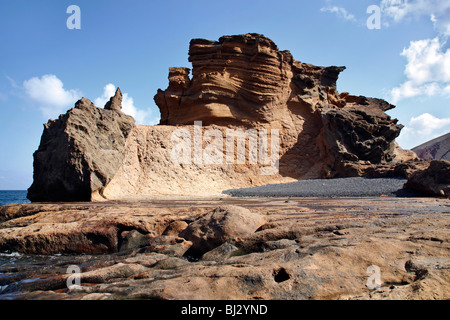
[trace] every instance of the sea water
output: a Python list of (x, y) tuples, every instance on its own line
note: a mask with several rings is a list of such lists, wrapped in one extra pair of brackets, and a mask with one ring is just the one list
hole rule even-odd
[(13, 204), (30, 203), (30, 201), (26, 198), (27, 194), (27, 190), (0, 190), (0, 205)]

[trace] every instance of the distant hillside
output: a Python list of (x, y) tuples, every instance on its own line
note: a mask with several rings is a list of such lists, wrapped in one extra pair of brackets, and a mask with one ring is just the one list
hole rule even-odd
[(450, 132), (444, 135), (429, 141), (412, 149), (421, 159), (429, 159), (429, 158), (437, 160), (445, 160), (450, 161)]

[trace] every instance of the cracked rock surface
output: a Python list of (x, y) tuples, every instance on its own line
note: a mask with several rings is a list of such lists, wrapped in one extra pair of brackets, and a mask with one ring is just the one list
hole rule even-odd
[[(163, 200), (144, 203), (25, 204), (0, 207), (0, 299), (296, 299), (450, 299), (450, 207), (447, 200), (426, 198), (338, 198), (334, 199), (298, 198), (199, 200)], [(73, 274), (67, 273), (68, 266), (79, 266), (81, 288), (67, 288), (67, 282)], [(380, 285), (373, 290), (366, 287), (371, 274), (367, 272), (370, 266), (377, 266), (380, 271)], [(243, 227), (239, 233), (213, 232), (219, 230), (226, 231), (226, 215), (234, 223), (245, 222), (248, 228)], [(191, 230), (202, 230), (201, 251), (188, 251), (198, 240), (189, 236)]]

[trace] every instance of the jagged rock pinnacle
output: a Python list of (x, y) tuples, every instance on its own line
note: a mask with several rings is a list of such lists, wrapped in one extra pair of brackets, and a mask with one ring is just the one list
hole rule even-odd
[(110, 98), (110, 100), (105, 104), (104, 109), (117, 111), (121, 111), (122, 107), (122, 102), (123, 96), (119, 87), (117, 89), (114, 96)]

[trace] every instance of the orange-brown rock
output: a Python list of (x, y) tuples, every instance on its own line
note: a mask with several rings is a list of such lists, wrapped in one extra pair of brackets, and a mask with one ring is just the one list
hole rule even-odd
[[(351, 95), (346, 92), (339, 94), (336, 89), (336, 82), (340, 72), (344, 71), (345, 67), (320, 67), (296, 61), (288, 51), (281, 51), (270, 39), (258, 34), (247, 34), (235, 36), (225, 36), (216, 41), (195, 39), (190, 42), (189, 57), (193, 67), (191, 80), (188, 68), (171, 68), (169, 72), (169, 86), (166, 91), (159, 90), (154, 99), (161, 111), (161, 125), (191, 125), (195, 121), (202, 121), (203, 125), (275, 128), (281, 130), (281, 146), (280, 169), (282, 175), (295, 178), (314, 177), (340, 177), (360, 174), (347, 169), (349, 163), (357, 166), (365, 163), (378, 164), (392, 162), (400, 152), (394, 140), (399, 134), (402, 126), (384, 112), (395, 107), (382, 100)], [(403, 160), (415, 158), (414, 154), (402, 154)]]
[[(394, 142), (402, 127), (384, 112), (394, 107), (383, 100), (336, 92), (336, 80), (345, 67), (321, 67), (296, 61), (288, 51), (282, 51), (269, 39), (257, 33), (234, 36), (225, 36), (216, 41), (197, 39), (190, 41), (189, 59), (192, 63), (192, 78), (188, 68), (169, 68), (169, 88), (156, 94), (155, 101), (162, 112), (159, 126), (134, 125), (134, 120), (120, 112), (122, 95), (119, 89), (103, 109), (96, 108), (88, 99), (81, 99), (76, 106), (58, 119), (47, 124), (34, 163), (34, 182), (27, 195), (33, 201), (146, 200), (167, 195), (190, 196), (221, 195), (223, 190), (294, 181), (298, 179), (364, 176), (372, 173), (397, 172), (392, 167), (401, 162), (416, 158), (415, 154), (403, 150)], [(216, 148), (219, 162), (209, 163), (192, 161), (180, 162), (174, 161), (173, 151), (178, 147), (174, 135), (181, 130), (192, 137), (196, 131), (193, 125), (196, 120), (202, 123), (201, 135), (210, 132), (220, 135), (201, 140), (202, 152), (211, 147)], [(268, 133), (268, 150), (273, 156), (269, 168), (259, 155), (250, 162), (250, 154), (255, 155), (262, 150), (250, 144), (251, 132)], [(244, 141), (245, 160), (239, 162), (235, 153), (229, 162), (226, 147), (227, 133), (234, 129), (233, 146), (238, 150), (238, 138)], [(269, 141), (278, 147), (278, 153), (269, 145)], [(191, 157), (195, 146), (189, 145)], [(270, 133), (279, 132), (278, 139)], [(389, 169), (376, 170), (380, 167)]]
[[(212, 299), (276, 299), (291, 300), (314, 299), (432, 299), (446, 300), (450, 298), (450, 244), (448, 203), (446, 199), (422, 198), (405, 199), (376, 197), (372, 198), (323, 199), (305, 198), (225, 199), (221, 201), (170, 200), (138, 203), (39, 204), (13, 205), (0, 207), (0, 260), (0, 299), (165, 299), (169, 300)], [(204, 254), (199, 260), (181, 256), (192, 243), (177, 235), (163, 236), (169, 226), (188, 224), (196, 229), (205, 216), (228, 205), (262, 216), (266, 221), (257, 230), (241, 228), (241, 232), (230, 236), (224, 243)], [(80, 267), (81, 289), (67, 289), (68, 268), (73, 265)], [(371, 273), (367, 271), (370, 266), (376, 266), (380, 269), (379, 287), (369, 288)], [(48, 254), (67, 253), (86, 253), (75, 255), (30, 256), (26, 253)], [(109, 254), (93, 255), (103, 245)], [(118, 234), (114, 241), (103, 241), (110, 238), (112, 229)], [(24, 211), (22, 217), (9, 215), (18, 210)], [(69, 239), (85, 239), (77, 245)], [(204, 228), (213, 230), (211, 223)]]

